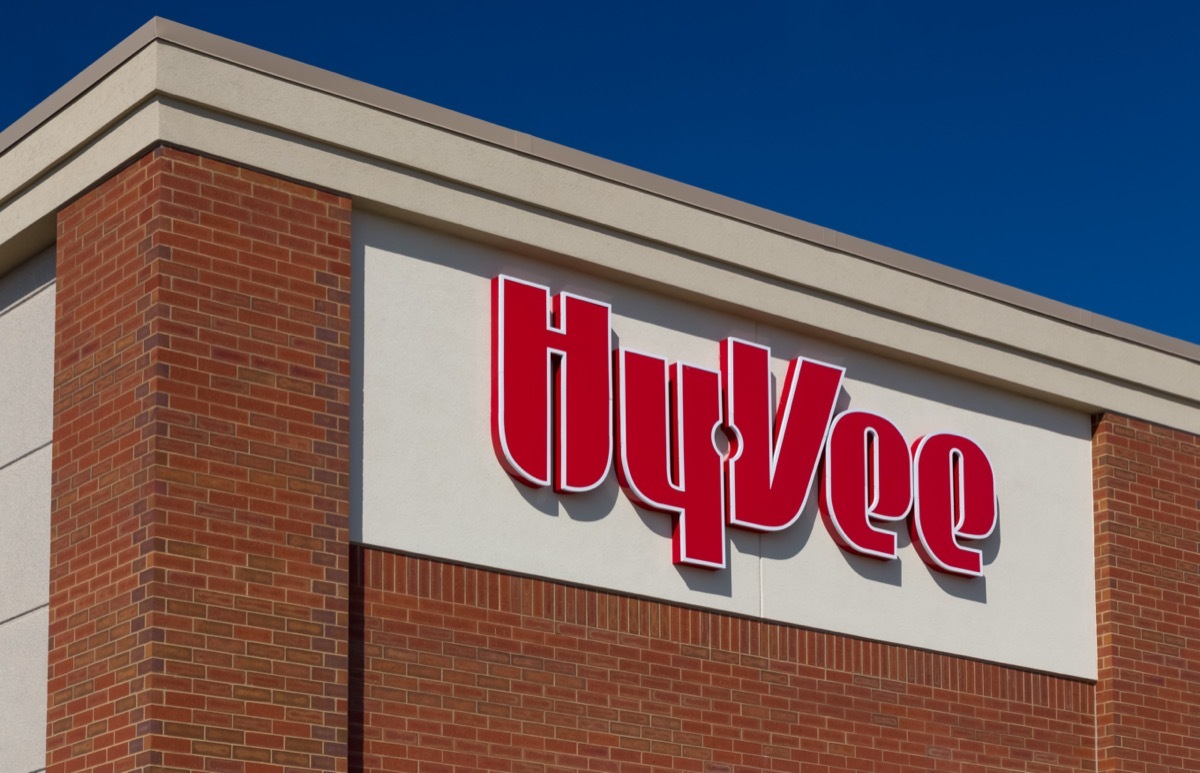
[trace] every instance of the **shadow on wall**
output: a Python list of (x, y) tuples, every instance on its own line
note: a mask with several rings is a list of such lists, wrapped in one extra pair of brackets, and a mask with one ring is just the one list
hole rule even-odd
[(12, 271), (3, 276), (4, 281), (0, 283), (0, 314), (4, 313), (37, 291), (55, 281), (56, 273), (55, 248), (50, 248), (23, 263)]

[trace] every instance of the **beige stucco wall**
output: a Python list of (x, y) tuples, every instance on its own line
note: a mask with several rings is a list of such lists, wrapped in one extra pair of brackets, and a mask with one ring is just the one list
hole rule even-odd
[[(357, 364), (361, 369), (361, 500), (356, 509), (358, 537), (369, 544), (1056, 673), (1094, 679), (1096, 669), (1089, 415), (708, 307), (369, 214), (354, 219), (355, 269), (361, 276)], [(900, 560), (886, 563), (849, 554), (837, 547), (816, 515), (814, 496), (799, 523), (777, 535), (730, 530), (729, 569), (714, 572), (671, 564), (671, 517), (635, 508), (620, 491), (613, 473), (597, 491), (561, 497), (546, 489), (534, 491), (511, 480), (495, 459), (489, 435), (489, 280), (500, 272), (612, 304), (619, 345), (715, 369), (720, 340), (730, 335), (772, 346), (776, 380), (783, 379), (787, 357), (804, 356), (846, 367), (845, 407), (872, 410), (891, 418), (910, 440), (938, 430), (965, 434), (984, 446), (996, 469), (1002, 517), (996, 534), (984, 542), (985, 578), (967, 579), (935, 573), (925, 566), (900, 528)]]
[(24, 773), (44, 767), (45, 743), (50, 523), (51, 454), (55, 294), (54, 287), (54, 254), (50, 249), (0, 278), (0, 350), (6, 358), (0, 372), (0, 512), (0, 652), (0, 768)]

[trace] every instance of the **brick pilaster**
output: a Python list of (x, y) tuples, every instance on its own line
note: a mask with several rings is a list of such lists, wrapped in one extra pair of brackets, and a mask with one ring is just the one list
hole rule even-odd
[(1200, 437), (1109, 413), (1096, 419), (1093, 444), (1096, 523), (1099, 680), (1097, 687), (1098, 770), (1136, 772), (1200, 770)]
[(65, 208), (59, 215), (47, 762), (50, 770), (346, 770), (348, 620), (349, 202), (344, 198), (172, 149), (158, 147)]

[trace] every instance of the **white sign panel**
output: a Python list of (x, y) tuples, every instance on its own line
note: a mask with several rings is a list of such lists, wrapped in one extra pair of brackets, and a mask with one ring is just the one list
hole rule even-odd
[[(1090, 423), (1089, 416), (810, 337), (373, 215), (356, 214), (356, 364), (362, 392), (354, 537), (366, 544), (1082, 678), (1096, 677)], [(595, 353), (617, 351), (610, 362)]]

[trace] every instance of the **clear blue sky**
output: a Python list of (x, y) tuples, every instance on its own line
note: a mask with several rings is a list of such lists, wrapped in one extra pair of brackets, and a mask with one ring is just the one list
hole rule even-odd
[(0, 52), (0, 126), (6, 126), (155, 14), (506, 126), (721, 193), (1179, 338), (1200, 342), (1195, 300), (1200, 271), (1200, 4), (1112, 2), (681, 2), (464, 2), (318, 3), (150, 2), (8, 3)]

